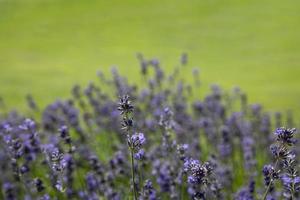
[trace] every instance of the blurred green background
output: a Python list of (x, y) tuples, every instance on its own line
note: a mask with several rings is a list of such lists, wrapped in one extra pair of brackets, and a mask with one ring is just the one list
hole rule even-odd
[[(231, 88), (237, 84), (248, 93), (251, 102), (261, 102), (269, 110), (283, 110), (291, 109), (300, 114), (300, 1), (294, 0), (230, 0), (226, 1), (218, 0), (174, 0), (170, 1), (162, 0), (110, 0), (106, 1), (80, 0), (0, 0), (0, 95), (5, 99), (7, 106), (22, 108), (25, 104), (24, 96), (28, 93), (32, 94), (41, 105), (45, 105), (59, 97), (68, 97), (71, 86), (75, 83), (85, 84), (90, 80), (96, 80), (95, 72), (99, 69), (108, 72), (111, 65), (117, 65), (121, 72), (125, 72), (131, 81), (142, 81), (138, 76), (139, 66), (135, 56), (136, 52), (141, 52), (148, 58), (156, 57), (162, 60), (163, 67), (169, 71), (179, 63), (180, 54), (186, 51), (189, 55), (189, 67), (199, 66), (201, 70), (201, 76), (205, 87), (215, 82), (226, 88)], [(191, 75), (190, 70), (186, 70), (185, 76), (187, 80)]]

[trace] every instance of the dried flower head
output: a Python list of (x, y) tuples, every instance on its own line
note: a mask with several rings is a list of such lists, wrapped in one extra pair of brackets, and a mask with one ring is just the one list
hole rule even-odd
[(278, 141), (282, 143), (290, 146), (296, 143), (297, 140), (293, 138), (295, 133), (296, 133), (296, 129), (294, 128), (290, 129), (283, 127), (276, 129), (275, 134), (277, 137), (277, 141)]
[(125, 95), (121, 97), (119, 102), (118, 105), (118, 109), (121, 113), (122, 115), (125, 114), (132, 113), (134, 108), (132, 104), (131, 103), (130, 99), (128, 95)]

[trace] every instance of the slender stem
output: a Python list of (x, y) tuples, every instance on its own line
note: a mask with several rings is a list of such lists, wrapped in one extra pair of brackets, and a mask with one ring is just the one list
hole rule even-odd
[[(79, 170), (76, 166), (75, 170), (77, 177), (79, 181), (79, 184), (82, 189), (83, 190), (84, 190), (84, 186), (85, 184), (80, 173), (79, 174)], [(69, 153), (72, 157), (73, 159), (74, 157), (74, 162), (76, 163), (75, 161), (73, 149), (72, 143), (69, 143)]]
[[(137, 190), (135, 182), (135, 177), (134, 160), (134, 149), (133, 144), (130, 144), (129, 146), (131, 157), (131, 168), (132, 176), (133, 192), (134, 200), (137, 200)], [(129, 113), (127, 112), (125, 112), (124, 115), (125, 120), (128, 120), (129, 118)], [(132, 127), (128, 126), (127, 132), (127, 136), (130, 137), (130, 128)]]
[[(133, 192), (134, 200), (137, 200), (136, 186), (135, 181), (135, 177), (134, 162), (134, 150), (132, 146), (132, 144), (130, 145), (129, 146), (131, 157), (131, 168), (132, 176)], [(129, 118), (129, 116), (127, 112), (125, 112), (125, 119), (128, 120)], [(130, 130), (131, 129), (127, 130), (127, 134), (129, 135), (130, 134)]]
[[(183, 179), (181, 184), (180, 188), (181, 187), (180, 191), (181, 195), (180, 194), (181, 198), (179, 199), (183, 200), (184, 198), (184, 184)], [(182, 179), (184, 178), (183, 176)]]
[(262, 200), (266, 200), (267, 195), (272, 184), (273, 183), (273, 179), (271, 179), (270, 183), (268, 185), (263, 197)]
[(295, 186), (294, 181), (293, 179), (292, 187), (291, 196), (291, 200), (294, 200), (294, 193), (295, 189), (294, 191)]
[(130, 147), (131, 157), (131, 162), (132, 178), (133, 190), (134, 200), (137, 200), (136, 186), (135, 181), (135, 175), (134, 164), (134, 160), (133, 149), (134, 148)]
[[(273, 177), (270, 181), (270, 183), (269, 183), (265, 192), (263, 196), (262, 200), (266, 200), (267, 195), (269, 191), (274, 180)], [(277, 159), (275, 165), (274, 170), (275, 168), (275, 172), (279, 161), (279, 159)]]

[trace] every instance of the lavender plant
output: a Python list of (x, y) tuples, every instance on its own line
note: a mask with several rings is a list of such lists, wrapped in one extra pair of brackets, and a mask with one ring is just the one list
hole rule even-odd
[(289, 129), (282, 127), (283, 128), (278, 128), (275, 132), (277, 142), (271, 146), (271, 151), (275, 161), (275, 165), (265, 165), (263, 169), (265, 184), (267, 187), (265, 192), (262, 198), (264, 200), (266, 199), (269, 192), (273, 190), (274, 180), (281, 178), (284, 188), (283, 196), (287, 199), (291, 199), (293, 200), (299, 191), (299, 183), (296, 181), (300, 178), (297, 175), (297, 170), (295, 164), (295, 155), (290, 149), (290, 147), (296, 144), (296, 140), (294, 137), (296, 130), (294, 129)]
[(144, 134), (142, 133), (131, 133), (133, 126), (133, 118), (129, 115), (132, 115), (134, 107), (132, 105), (128, 95), (126, 95), (122, 97), (121, 96), (118, 109), (121, 113), (122, 116), (123, 114), (122, 128), (126, 133), (127, 142), (130, 152), (131, 165), (132, 175), (132, 179), (133, 195), (135, 200), (137, 200), (137, 196), (138, 190), (137, 185), (135, 180), (136, 174), (134, 158), (138, 159), (137, 160), (142, 158), (144, 153), (144, 149), (141, 149), (142, 145), (144, 144), (146, 140)]
[[(163, 63), (156, 59), (150, 59), (141, 54), (136, 55), (139, 61), (142, 80), (139, 84), (130, 82), (113, 67), (111, 77), (100, 71), (96, 74), (99, 80), (90, 83), (86, 86), (76, 85), (72, 88), (70, 97), (66, 99), (59, 99), (43, 108), (34, 99), (30, 94), (26, 98), (29, 109), (25, 111), (8, 110), (1, 97), (0, 104), (0, 184), (1, 188), (0, 199), (8, 200), (23, 199), (54, 200), (58, 199), (111, 200), (133, 199), (138, 200), (162, 200), (167, 199), (176, 200), (197, 199), (218, 200), (233, 199), (237, 200), (280, 199), (296, 200), (300, 198), (300, 183), (298, 154), (300, 150), (297, 140), (296, 128), (276, 128), (280, 126), (296, 126), (292, 113), (266, 112), (261, 104), (249, 104), (247, 94), (237, 87), (232, 90), (223, 90), (219, 85), (212, 85), (208, 93), (201, 92), (203, 87), (198, 68), (190, 68), (187, 53), (180, 56), (178, 66), (169, 73), (164, 72)], [(193, 80), (185, 80), (181, 72), (191, 70), (193, 76)], [(271, 130), (276, 130), (274, 135)]]

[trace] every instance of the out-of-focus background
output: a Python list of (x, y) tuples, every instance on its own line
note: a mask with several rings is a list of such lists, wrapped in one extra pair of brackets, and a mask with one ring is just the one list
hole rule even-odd
[(116, 65), (122, 73), (126, 73), (131, 81), (143, 81), (138, 75), (139, 67), (135, 54), (140, 51), (148, 58), (156, 57), (160, 59), (164, 68), (169, 71), (179, 63), (180, 54), (185, 51), (189, 56), (188, 70), (183, 75), (187, 80), (191, 75), (191, 69), (195, 66), (200, 67), (202, 80), (204, 88), (215, 82), (228, 89), (237, 85), (247, 92), (251, 102), (260, 102), (269, 110), (284, 110), (291, 109), (298, 113), (300, 109), (300, 1), (294, 0), (247, 0), (243, 1), (237, 0), (222, 1), (218, 0), (189, 0), (185, 1), (179, 0), (168, 1), (164, 0), (111, 0), (107, 1), (85, 0), (0, 0), (0, 94), (4, 99), (8, 107), (15, 107), (22, 108), (25, 104), (25, 95), (31, 93), (39, 104), (45, 105), (59, 97), (66, 97), (74, 83), (84, 84), (91, 80), (96, 80), (96, 72), (99, 68), (107, 74), (111, 66)]

